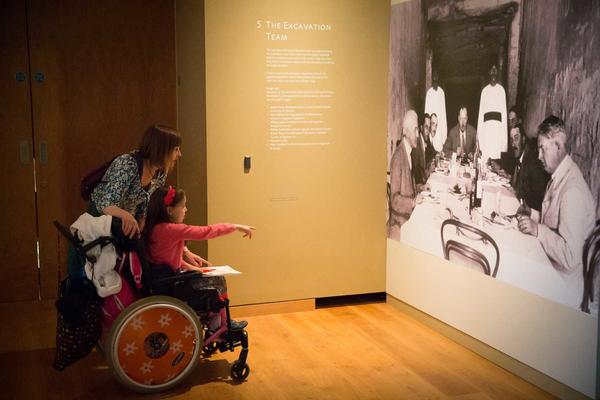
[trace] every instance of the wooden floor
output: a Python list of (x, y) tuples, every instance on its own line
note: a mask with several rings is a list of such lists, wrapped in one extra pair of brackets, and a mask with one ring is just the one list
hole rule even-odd
[(118, 386), (111, 376), (101, 355), (95, 352), (63, 372), (52, 370), (53, 349), (20, 352), (0, 353), (0, 399), (156, 399), (212, 399), (217, 400), (240, 399), (274, 400), (281, 399), (391, 399), (548, 399), (552, 396), (444, 337), (384, 302), (360, 305), (326, 308), (303, 312), (250, 317), (248, 330), (250, 339), (249, 363), (252, 371), (246, 382), (235, 384), (229, 377), (229, 363), (237, 357), (239, 351), (214, 355), (209, 359), (203, 359), (194, 374), (174, 391), (157, 395), (138, 395)]

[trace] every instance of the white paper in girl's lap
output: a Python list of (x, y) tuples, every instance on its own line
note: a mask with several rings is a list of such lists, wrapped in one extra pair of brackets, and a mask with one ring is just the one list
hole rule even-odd
[(226, 266), (214, 266), (203, 268), (202, 267), (203, 272), (202, 272), (204, 276), (221, 276), (235, 274), (241, 274), (241, 272), (236, 270), (229, 266), (225, 265)]

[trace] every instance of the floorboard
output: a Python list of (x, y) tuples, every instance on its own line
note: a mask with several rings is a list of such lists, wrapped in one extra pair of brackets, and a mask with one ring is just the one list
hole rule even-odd
[(248, 317), (250, 345), (249, 362), (252, 371), (247, 381), (237, 384), (229, 379), (229, 363), (236, 359), (239, 351), (215, 354), (209, 359), (203, 359), (193, 375), (173, 391), (156, 395), (138, 395), (119, 386), (113, 379), (100, 353), (95, 352), (60, 373), (51, 368), (54, 352), (52, 348), (0, 353), (0, 399), (182, 399), (247, 399), (252, 400), (347, 399), (448, 399), (459, 400), (550, 399), (554, 397), (450, 340), (386, 303), (377, 303), (321, 308), (309, 311)]

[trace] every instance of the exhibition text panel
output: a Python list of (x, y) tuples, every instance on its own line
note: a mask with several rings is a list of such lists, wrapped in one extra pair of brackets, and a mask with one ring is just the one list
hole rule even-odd
[(256, 28), (264, 32), (265, 90), (268, 124), (268, 145), (270, 150), (280, 150), (285, 148), (324, 146), (329, 145), (332, 131), (331, 120), (331, 112), (334, 107), (335, 95), (330, 79), (332, 68), (335, 63), (334, 49), (315, 46), (308, 48), (301, 48), (295, 40), (295, 34), (299, 31), (316, 35), (330, 35), (333, 28), (331, 24), (321, 23), (293, 23), (285, 21), (256, 20)]

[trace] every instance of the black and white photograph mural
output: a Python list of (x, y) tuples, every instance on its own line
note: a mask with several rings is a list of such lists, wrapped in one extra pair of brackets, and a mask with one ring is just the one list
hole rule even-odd
[(391, 5), (390, 37), (388, 139), (388, 237), (541, 296), (587, 313), (598, 314), (598, 275), (600, 246), (600, 52), (600, 2), (589, 0), (408, 0)]

